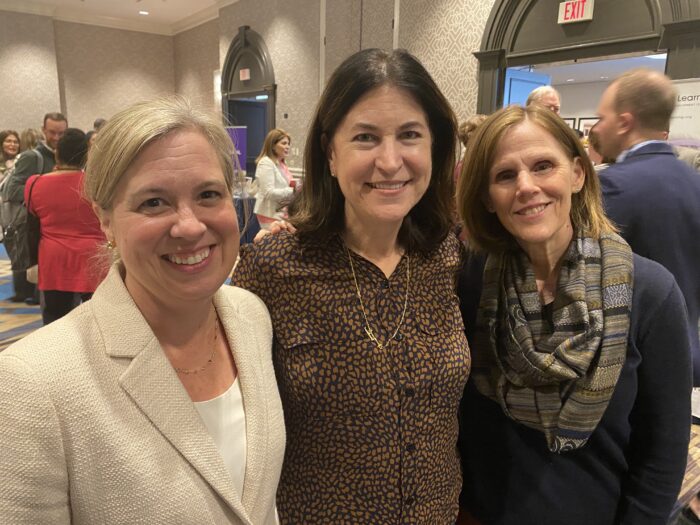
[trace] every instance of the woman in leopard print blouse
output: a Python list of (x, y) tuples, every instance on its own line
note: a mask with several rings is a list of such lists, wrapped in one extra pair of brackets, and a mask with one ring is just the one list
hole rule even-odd
[(270, 310), (275, 335), (274, 361), (284, 409), (288, 441), (278, 496), (278, 507), (281, 523), (408, 523), (453, 524), (457, 514), (461, 477), (456, 448), (458, 404), (469, 372), (470, 357), (455, 291), (455, 277), (460, 265), (461, 246), (452, 233), (456, 121), (450, 106), (422, 65), (406, 51), (386, 52), (372, 48), (351, 56), (335, 71), (320, 100), (306, 144), (304, 186), (288, 212), (297, 232), (272, 235), (245, 251), (232, 282), (259, 294)]

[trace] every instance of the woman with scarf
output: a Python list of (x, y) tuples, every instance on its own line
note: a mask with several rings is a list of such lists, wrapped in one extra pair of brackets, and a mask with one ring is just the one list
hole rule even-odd
[(460, 445), (464, 477), (461, 505), (471, 519), (483, 525), (538, 524), (666, 524), (684, 474), (689, 433), (691, 372), (684, 300), (671, 274), (658, 264), (634, 254), (604, 214), (597, 175), (574, 132), (552, 112), (543, 108), (510, 106), (495, 113), (480, 126), (468, 149), (457, 196), (473, 255), (466, 264), (460, 284), (463, 315), (473, 357), (472, 374), (462, 402)]

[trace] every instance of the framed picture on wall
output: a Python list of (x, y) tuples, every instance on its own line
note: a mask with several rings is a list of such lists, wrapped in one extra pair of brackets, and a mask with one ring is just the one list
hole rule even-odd
[(577, 129), (583, 133), (584, 137), (587, 137), (589, 133), (591, 128), (600, 120), (596, 117), (588, 117), (586, 118), (582, 117), (578, 119), (578, 124)]
[(562, 118), (572, 129), (576, 129), (576, 118), (574, 117), (570, 118)]

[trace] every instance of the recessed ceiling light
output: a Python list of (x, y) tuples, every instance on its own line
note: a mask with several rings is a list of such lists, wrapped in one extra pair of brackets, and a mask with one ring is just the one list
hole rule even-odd
[(140, 10), (139, 13), (139, 15), (143, 15), (144, 16), (149, 15), (149, 12), (144, 10)]
[(605, 80), (606, 80), (610, 77), (606, 76), (600, 76), (600, 79)]
[(565, 81), (567, 82), (574, 82), (575, 80), (574, 78), (570, 78)]

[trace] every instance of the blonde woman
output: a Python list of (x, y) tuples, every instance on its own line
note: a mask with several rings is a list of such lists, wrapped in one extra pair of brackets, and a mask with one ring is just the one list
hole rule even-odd
[(9, 523), (96, 524), (126, 525), (136, 523), (270, 525), (276, 523), (275, 498), (285, 444), (282, 410), (272, 365), (270, 316), (262, 302), (250, 292), (224, 285), (238, 255), (239, 233), (231, 190), (233, 179), (232, 144), (219, 122), (190, 108), (184, 100), (173, 98), (138, 104), (115, 115), (100, 132), (87, 164), (84, 191), (99, 219), (115, 263), (90, 300), (0, 353), (0, 428), (12, 430), (0, 432), (0, 522)]
[(257, 166), (255, 176), (259, 187), (254, 211), (262, 228), (267, 229), (271, 223), (278, 219), (283, 218), (283, 214), (280, 210), (285, 200), (291, 197), (294, 191), (292, 178), (286, 165), (285, 160), (289, 153), (291, 144), (291, 139), (288, 133), (281, 129), (275, 128), (270, 131), (266, 137), (260, 154), (256, 160)]

